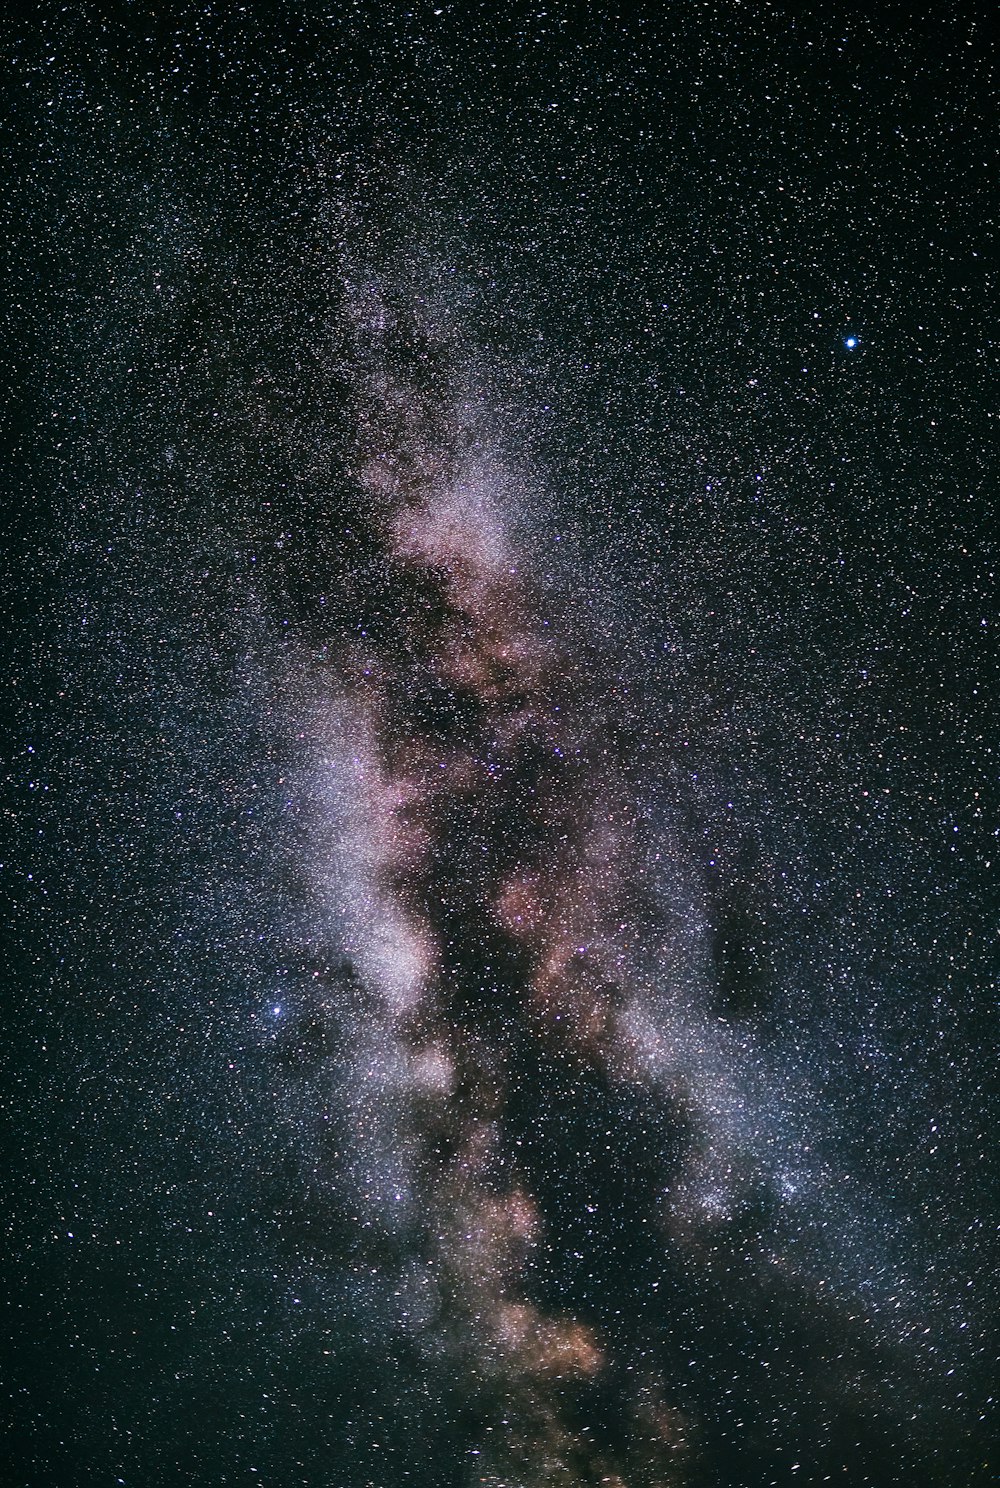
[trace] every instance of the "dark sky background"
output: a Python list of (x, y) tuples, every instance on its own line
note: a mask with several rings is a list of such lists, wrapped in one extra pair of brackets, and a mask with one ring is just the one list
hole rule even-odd
[[(4, 439), (8, 452), (4, 808), (6, 1224), (3, 1479), (15, 1488), (84, 1484), (439, 1485), (959, 1485), (997, 1481), (997, 993), (996, 84), (988, 15), (858, 14), (737, 1), (638, 8), (449, 5), (45, 6), (5, 30)], [(422, 1031), (387, 1032), (376, 950), (354, 952), (351, 884), (365, 884), (365, 849), (342, 844), (366, 797), (333, 718), (386, 677), (371, 756), (501, 736), (507, 693), (461, 725), (418, 680), (442, 663), (451, 613), (435, 572), (409, 569), (378, 522), (365, 450), (418, 469), (422, 439), (484, 483), (524, 574), (532, 634), (559, 636), (557, 696), (580, 770), (565, 787), (504, 754), (509, 803), (481, 834), (499, 887), (526, 794), (537, 795), (551, 878), (605, 902), (576, 871), (568, 802), (611, 792), (630, 825), (614, 1035), (591, 1059), (534, 1034), (514, 950), (459, 894), (481, 819), (419, 804), (441, 862), (434, 934), (457, 947)], [(490, 1049), (505, 1071), (487, 1112), (481, 1070), (432, 1120), (397, 1069), (439, 1047)], [(518, 1271), (503, 1245), (455, 1260), (469, 1205), (509, 1202), (515, 1173), (537, 1219)], [(491, 1322), (517, 1296), (542, 1347), (531, 1365), (490, 1366)], [(610, 1074), (636, 1020), (656, 1034), (656, 1077)], [(362, 1205), (405, 1172), (413, 1215), (399, 1225)], [(372, 920), (430, 893), (431, 871), (379, 890)], [(480, 1173), (462, 1145), (488, 1116), (500, 1157)], [(444, 1277), (433, 1305), (418, 1300), (435, 1263)], [(352, 1106), (362, 1063), (379, 1093)]]

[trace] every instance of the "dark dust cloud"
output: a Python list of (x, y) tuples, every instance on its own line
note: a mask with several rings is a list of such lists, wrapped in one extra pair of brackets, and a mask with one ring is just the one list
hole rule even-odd
[(986, 18), (702, 2), (617, 11), (446, 3), (439, 5), (41, 5), (5, 33), (7, 501), (4, 819), (6, 1216), (3, 1480), (14, 1488), (257, 1484), (264, 1488), (762, 1488), (766, 1485), (961, 1485), (996, 1482), (998, 1293), (996, 935), (996, 99)]

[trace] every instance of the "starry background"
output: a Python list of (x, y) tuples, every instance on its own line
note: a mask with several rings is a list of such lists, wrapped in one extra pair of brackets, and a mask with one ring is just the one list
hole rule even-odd
[[(711, 3), (616, 11), (484, 6), (42, 6), (4, 38), (13, 180), (4, 209), (8, 477), (3, 885), (12, 932), (5, 958), (6, 1481), (11, 1483), (572, 1484), (982, 1483), (995, 1481), (997, 1352), (996, 697), (996, 83), (982, 19)], [(366, 395), (351, 284), (374, 285), (395, 318), (431, 317), (475, 398), (475, 437), (504, 477), (498, 502), (560, 638), (585, 725), (613, 743), (638, 839), (636, 956), (659, 966), (648, 1001), (691, 1103), (631, 1091), (613, 1118), (617, 1153), (602, 1157), (607, 1109), (547, 1054), (530, 1067), (504, 1121), (544, 1213), (546, 1242), (527, 1266), (531, 1303), (602, 1325), (608, 1365), (567, 1407), (564, 1437), (515, 1466), (481, 1466), (494, 1419), (449, 1349), (412, 1343), (447, 1333), (406, 1291), (408, 1231), (386, 1252), (364, 1237), (345, 1173), (368, 1168), (392, 1188), (397, 1094), (383, 1094), (378, 1125), (329, 1135), (353, 1079), (350, 971), (324, 965), (325, 1002), (310, 989), (332, 912), (310, 876), (350, 778), (327, 805), (308, 762), (322, 718), (316, 667), (380, 615), (372, 646), (391, 661), (412, 595), (389, 578), (358, 515), (358, 411)], [(620, 1422), (623, 1373), (644, 1368), (683, 1448), (638, 1450)], [(642, 1212), (650, 1186), (684, 1169), (653, 1225)], [(411, 383), (412, 353), (391, 342), (382, 364)], [(431, 402), (455, 378), (419, 356)]]

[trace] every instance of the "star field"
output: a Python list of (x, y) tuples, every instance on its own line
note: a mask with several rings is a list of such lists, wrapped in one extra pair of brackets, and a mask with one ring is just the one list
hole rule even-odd
[(995, 444), (996, 90), (984, 19), (705, 4), (634, 11), (385, 5), (44, 7), (9, 28), (7, 153), (16, 166), (2, 230), (11, 336), (3, 353), (9, 466), (3, 884), (7, 904), (5, 1478), (18, 1488), (79, 1483), (465, 1488), (753, 1488), (818, 1483), (936, 1488), (993, 1482), (997, 1471), (997, 817)]

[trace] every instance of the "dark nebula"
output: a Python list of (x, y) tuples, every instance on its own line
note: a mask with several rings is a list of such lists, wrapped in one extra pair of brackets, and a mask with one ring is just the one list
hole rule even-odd
[(996, 542), (993, 525), (996, 96), (980, 22), (714, 4), (611, 10), (191, 5), (45, 7), (8, 29), (8, 378), (6, 896), (7, 1310), (3, 1481), (13, 1486), (259, 1484), (264, 1488), (759, 1488), (832, 1484), (948, 1488), (996, 1481), (997, 1369)]

